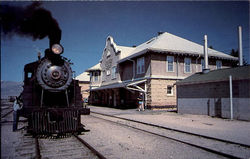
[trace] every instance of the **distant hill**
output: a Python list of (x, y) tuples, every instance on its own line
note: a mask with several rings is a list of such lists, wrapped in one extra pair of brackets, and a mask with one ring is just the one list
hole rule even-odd
[(19, 82), (7, 81), (1, 81), (1, 99), (6, 99), (10, 96), (18, 96), (21, 92), (23, 89), (23, 82)]

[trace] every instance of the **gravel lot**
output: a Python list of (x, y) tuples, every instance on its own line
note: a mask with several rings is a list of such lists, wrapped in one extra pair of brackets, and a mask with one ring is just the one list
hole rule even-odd
[(250, 122), (234, 120), (232, 121), (228, 119), (215, 118), (203, 115), (180, 114), (164, 111), (158, 111), (147, 110), (143, 112), (139, 112), (134, 109), (124, 110), (115, 109), (104, 107), (100, 107), (90, 106), (91, 111), (118, 116), (121, 117), (154, 124), (163, 126), (175, 129), (191, 132), (199, 134), (213, 137), (231, 141), (250, 145), (250, 139), (249, 135), (250, 129)]
[(90, 132), (84, 133), (86, 134), (81, 137), (94, 147), (106, 157), (113, 159), (128, 159), (132, 158), (143, 159), (148, 158), (146, 159), (178, 158), (222, 158), (222, 157), (193, 147), (170, 140), (146, 133), (130, 128), (126, 127), (100, 119), (90, 116), (82, 116), (82, 121), (85, 125), (87, 129), (90, 129)]

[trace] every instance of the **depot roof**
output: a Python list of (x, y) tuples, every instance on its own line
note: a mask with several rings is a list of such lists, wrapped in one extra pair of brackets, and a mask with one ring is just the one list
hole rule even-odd
[[(200, 56), (203, 56), (204, 52), (204, 48), (203, 45), (201, 45), (183, 38), (177, 36), (169, 33), (165, 32), (161, 34), (140, 45), (135, 48), (131, 49), (131, 52), (119, 60), (119, 63), (127, 60), (141, 55), (149, 51), (151, 51), (161, 53), (185, 54)], [(222, 59), (237, 60), (239, 59), (237, 58), (216, 50), (208, 48), (208, 56)]]

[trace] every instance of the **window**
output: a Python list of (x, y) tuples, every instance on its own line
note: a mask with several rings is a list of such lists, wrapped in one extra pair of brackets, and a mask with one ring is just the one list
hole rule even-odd
[(94, 80), (96, 83), (99, 79), (99, 77), (98, 72), (95, 72), (94, 75)]
[(218, 60), (216, 62), (216, 69), (221, 69), (222, 67), (222, 61)]
[(142, 58), (138, 58), (137, 61), (137, 74), (141, 74), (145, 72), (145, 66), (144, 61), (144, 57), (140, 57)]
[(173, 95), (173, 86), (167, 86), (167, 95)]
[(111, 74), (111, 78), (114, 79), (116, 78), (116, 66), (114, 66), (113, 68), (112, 66)]
[(27, 77), (30, 78), (32, 77), (32, 72), (28, 72), (28, 73)]
[(191, 73), (191, 58), (185, 58), (184, 61), (184, 73)]
[(110, 70), (107, 70), (106, 73), (107, 76), (111, 75), (110, 74)]
[(172, 56), (167, 56), (167, 72), (174, 72), (174, 57)]
[(201, 59), (201, 71), (205, 68), (205, 64), (204, 59)]
[(93, 72), (91, 72), (89, 73), (90, 77), (90, 81), (92, 82), (93, 78)]

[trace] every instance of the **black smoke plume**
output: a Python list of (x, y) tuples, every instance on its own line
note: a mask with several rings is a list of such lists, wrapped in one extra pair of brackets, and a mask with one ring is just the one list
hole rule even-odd
[(51, 45), (56, 43), (60, 43), (61, 37), (61, 30), (56, 20), (54, 19), (49, 11), (41, 7), (41, 3), (39, 2), (33, 2), (32, 4), (26, 7), (21, 7), (6, 5), (1, 5), (0, 11), (1, 19), (1, 24), (3, 35), (13, 36), (11, 35), (16, 34), (17, 34), (21, 36), (26, 36), (34, 38), (32, 39), (34, 40), (38, 39), (42, 39), (48, 36), (50, 43), (50, 47), (52, 46)]

